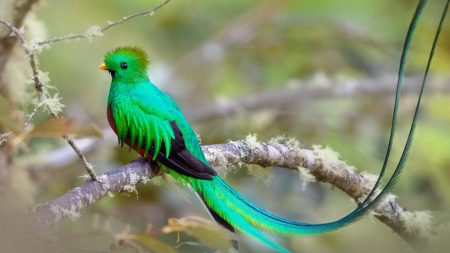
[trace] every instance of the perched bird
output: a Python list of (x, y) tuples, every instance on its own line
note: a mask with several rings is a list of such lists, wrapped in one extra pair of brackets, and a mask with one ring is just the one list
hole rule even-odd
[[(340, 228), (350, 223), (365, 214), (374, 207), (393, 184), (398, 176), (405, 161), (412, 139), (412, 130), (409, 137), (401, 159), (397, 167), (381, 192), (376, 191), (381, 180), (378, 180), (370, 194), (362, 203), (346, 216), (336, 221), (318, 224), (311, 224), (293, 221), (279, 217), (254, 205), (225, 182), (207, 162), (195, 133), (174, 100), (155, 86), (148, 78), (146, 70), (149, 64), (147, 55), (142, 49), (135, 47), (119, 47), (107, 53), (100, 69), (109, 71), (112, 77), (107, 106), (107, 116), (109, 123), (117, 135), (120, 145), (127, 144), (130, 148), (135, 150), (148, 160), (154, 160), (169, 174), (183, 185), (188, 185), (197, 192), (209, 210), (215, 220), (231, 231), (238, 230), (248, 234), (260, 240), (280, 252), (290, 252), (266, 237), (260, 230), (283, 235), (297, 234), (305, 235), (322, 233)], [(379, 179), (383, 176), (389, 156), (396, 124), (397, 110), (405, 59), (417, 21), (427, 1), (420, 1), (406, 38), (399, 73), (399, 81), (397, 87), (396, 105), (394, 109), (393, 126), (384, 165), (381, 171)], [(412, 129), (416, 121), (414, 116)]]

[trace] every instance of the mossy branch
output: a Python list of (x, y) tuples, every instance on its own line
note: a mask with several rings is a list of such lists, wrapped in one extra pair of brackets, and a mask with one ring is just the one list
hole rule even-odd
[[(315, 147), (311, 149), (303, 148), (294, 143), (281, 143), (277, 141), (266, 143), (258, 141), (253, 135), (246, 139), (224, 144), (208, 145), (202, 147), (209, 162), (216, 168), (252, 164), (264, 167), (276, 166), (298, 171), (300, 169), (314, 177), (316, 181), (326, 182), (343, 191), (357, 201), (361, 201), (370, 190), (373, 183), (368, 176), (357, 173), (353, 167), (338, 159), (337, 154), (327, 148)], [(158, 175), (160, 171), (158, 167), (141, 159), (98, 176), (98, 181), (87, 180), (84, 184), (55, 199), (41, 205), (34, 210), (39, 224), (47, 229), (66, 217), (77, 217), (80, 211), (98, 200), (115, 192), (132, 190), (137, 183), (148, 180)], [(415, 246), (419, 242), (425, 241), (430, 233), (431, 216), (427, 213), (405, 211), (399, 204), (394, 197), (388, 196), (375, 210), (375, 216), (411, 245)]]

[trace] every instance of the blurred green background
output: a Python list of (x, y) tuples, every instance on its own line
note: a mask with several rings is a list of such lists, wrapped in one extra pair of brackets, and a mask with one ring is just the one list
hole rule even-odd
[[(297, 80), (333, 85), (339, 80), (374, 80), (373, 85), (387, 77), (394, 77), (398, 67), (402, 44), (416, 1), (359, 1), (355, 0), (279, 1), (205, 1), (173, 1), (151, 16), (140, 17), (113, 28), (90, 42), (86, 40), (54, 44), (40, 55), (41, 69), (50, 73), (51, 84), (57, 88), (65, 106), (64, 115), (84, 124), (94, 124), (101, 128), (108, 128), (105, 112), (110, 76), (97, 69), (106, 51), (125, 45), (139, 46), (148, 51), (152, 63), (149, 69), (150, 79), (174, 98), (188, 115), (204, 144), (220, 143), (244, 138), (248, 133), (255, 133), (261, 141), (284, 135), (297, 138), (306, 148), (316, 144), (328, 146), (340, 154), (341, 158), (360, 170), (377, 174), (384, 156), (392, 111), (393, 93), (381, 95), (358, 95), (342, 98), (330, 96), (317, 99), (304, 98), (274, 107), (242, 110), (224, 117), (213, 117), (203, 120), (194, 117), (210, 106), (251, 95), (284, 89)], [(409, 210), (431, 210), (437, 224), (448, 227), (450, 204), (450, 97), (448, 92), (433, 92), (435, 80), (449, 80), (450, 54), (450, 29), (447, 21), (435, 58), (432, 71), (433, 77), (428, 87), (408, 164), (394, 190), (401, 205)], [(89, 235), (87, 231), (108, 222), (114, 223), (111, 230), (119, 234), (127, 223), (135, 233), (144, 233), (147, 224), (152, 224), (155, 238), (173, 246), (178, 245), (178, 252), (213, 252), (213, 248), (189, 243), (177, 243), (177, 234), (165, 235), (159, 232), (169, 218), (190, 215), (208, 216), (191, 191), (159, 179), (138, 187), (139, 199), (133, 194), (120, 194), (101, 200), (82, 213), (81, 219), (62, 225), (68, 235), (77, 230), (84, 231), (64, 245), (66, 252), (107, 252), (113, 239), (110, 235)], [(258, 205), (283, 216), (304, 221), (323, 222), (339, 218), (356, 206), (346, 195), (326, 184), (312, 183), (303, 192), (301, 180), (295, 172), (275, 168), (271, 179), (265, 181), (250, 175), (244, 167), (227, 174), (226, 180)], [(107, 20), (115, 20), (132, 13), (152, 8), (161, 1), (121, 1), (117, 0), (73, 1), (46, 0), (38, 9), (36, 17), (44, 23), (49, 37), (83, 32), (92, 25), (105, 25)], [(325, 235), (306, 237), (279, 238), (279, 242), (297, 252), (410, 252), (414, 251), (384, 224), (373, 218), (367, 217), (346, 228)], [(51, 169), (35, 168), (33, 174), (21, 177), (21, 184), (29, 184), (30, 191), (22, 192), (35, 204), (54, 198), (84, 181), (79, 176), (85, 172), (77, 161), (63, 167)], [(430, 1), (416, 35), (409, 60), (407, 75), (416, 78), (422, 73), (444, 1)], [(124, 165), (137, 156), (126, 149), (119, 149), (114, 141), (102, 141), (87, 157), (99, 172)], [(401, 104), (398, 136), (392, 161), (398, 159), (408, 130), (417, 93), (410, 93), (404, 97)], [(65, 145), (62, 139), (36, 138), (27, 143), (27, 148), (16, 152), (17, 160), (38, 156), (43, 159), (49, 152)], [(241, 252), (265, 252), (269, 249), (250, 238), (241, 235)], [(438, 236), (432, 240), (432, 250), (441, 250), (447, 242)], [(194, 242), (193, 237), (183, 234), (180, 242)], [(43, 121), (48, 115), (39, 112), (35, 122)], [(114, 249), (118, 252), (136, 252), (135, 248)]]

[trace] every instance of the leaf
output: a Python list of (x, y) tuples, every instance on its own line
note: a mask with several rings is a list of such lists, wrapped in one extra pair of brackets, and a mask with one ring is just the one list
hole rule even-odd
[(5, 115), (0, 115), (0, 129), (2, 129), (5, 131), (10, 131), (16, 134), (20, 133), (20, 126), (16, 123), (15, 123), (7, 117), (3, 116)]
[(147, 247), (153, 253), (178, 253), (178, 251), (169, 245), (166, 244), (148, 235), (144, 234), (136, 234), (138, 235), (130, 234), (124, 234), (116, 236), (117, 239), (128, 240), (132, 240), (140, 243)]
[(174, 218), (168, 219), (168, 225), (165, 226), (162, 231), (165, 233), (180, 232), (186, 232), (200, 240), (201, 242), (210, 246), (218, 249), (225, 252), (231, 247), (230, 241), (232, 238), (232, 234), (227, 230), (218, 224), (210, 220), (200, 217), (192, 216), (188, 216), (178, 219)]
[(87, 136), (91, 136), (100, 137), (102, 134), (100, 130), (94, 125), (86, 126), (82, 126), (78, 124), (72, 120), (60, 118), (53, 118), (45, 121), (35, 127), (29, 134), (29, 136), (34, 137), (51, 137), (65, 135)]
[(91, 125), (84, 127), (78, 129), (78, 130), (71, 133), (72, 134), (79, 136), (86, 136), (97, 137), (101, 137), (103, 134), (101, 130), (95, 124), (91, 124)]
[(19, 119), (21, 119), (21, 112), (16, 109), (12, 108), (9, 104), (10, 103), (3, 103), (3, 100), (0, 99), (0, 128), (4, 131), (10, 131), (14, 133), (15, 134), (19, 134), (21, 130), (23, 127), (23, 122)]

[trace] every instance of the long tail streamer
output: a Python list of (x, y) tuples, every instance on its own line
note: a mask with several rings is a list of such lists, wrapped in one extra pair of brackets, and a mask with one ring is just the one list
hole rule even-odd
[(421, 85), (419, 94), (408, 136), (398, 163), (393, 173), (382, 190), (378, 192), (378, 188), (385, 173), (390, 156), (394, 138), (397, 127), (398, 110), (400, 101), (400, 95), (402, 90), (405, 67), (413, 36), (420, 18), (428, 0), (420, 0), (417, 6), (408, 30), (404, 43), (400, 61), (391, 128), (388, 144), (384, 161), (377, 180), (372, 189), (361, 204), (351, 212), (342, 218), (332, 222), (313, 224), (298, 222), (282, 218), (268, 212), (256, 206), (247, 200), (220, 178), (216, 175), (212, 181), (202, 180), (192, 180), (190, 183), (192, 187), (202, 195), (207, 205), (221, 217), (234, 227), (257, 238), (271, 247), (280, 252), (289, 252), (289, 251), (271, 240), (256, 228), (283, 235), (296, 234), (308, 235), (322, 233), (334, 230), (342, 227), (362, 217), (379, 204), (396, 182), (405, 164), (412, 142), (421, 103), (423, 93), (431, 64), (440, 34), (447, 12), (450, 0), (447, 1), (440, 19), (431, 49)]

